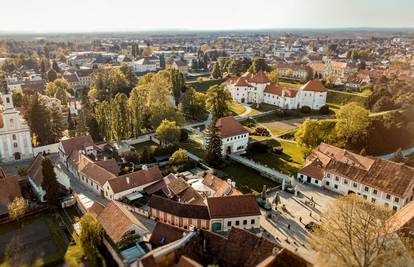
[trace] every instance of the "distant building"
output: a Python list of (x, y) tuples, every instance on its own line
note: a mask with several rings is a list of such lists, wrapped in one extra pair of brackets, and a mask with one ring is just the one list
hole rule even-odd
[(297, 177), (300, 181), (312, 184), (335, 192), (344, 195), (355, 193), (364, 197), (367, 201), (396, 210), (400, 209), (414, 199), (414, 168), (408, 166), (404, 164), (372, 157), (365, 157), (354, 153), (347, 150), (338, 148), (321, 142), (318, 148), (307, 157), (304, 167), (298, 171)]
[[(222, 142), (222, 155), (237, 153), (245, 153), (248, 144), (249, 138), (249, 133), (235, 118), (231, 116), (226, 116), (228, 117), (223, 117), (217, 120), (216, 125), (219, 129), (219, 134), (221, 138)], [(204, 138), (204, 147), (207, 148), (209, 139), (207, 134)], [(207, 128), (206, 132), (209, 130)]]
[(298, 89), (288, 88), (283, 88), (277, 84), (270, 82), (263, 72), (259, 72), (256, 74), (246, 73), (240, 77), (231, 78), (227, 82), (227, 87), (233, 98), (233, 100), (239, 103), (254, 103), (259, 104), (264, 103), (276, 106), (285, 109), (298, 109), (302, 107), (307, 106), (316, 111), (326, 104), (327, 90), (319, 80), (313, 80), (309, 81), (304, 85)]
[(31, 140), (30, 129), (26, 122), (15, 108), (13, 104), (12, 95), (7, 92), (1, 94), (2, 102), (2, 110), (0, 114), (0, 160), (5, 161), (10, 161), (30, 158), (33, 156), (33, 152)]

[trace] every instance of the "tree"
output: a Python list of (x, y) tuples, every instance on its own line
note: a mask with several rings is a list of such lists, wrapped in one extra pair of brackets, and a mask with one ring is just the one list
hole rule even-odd
[(187, 151), (181, 148), (177, 150), (170, 156), (169, 161), (171, 164), (175, 165), (184, 163), (188, 161), (188, 158)]
[(131, 92), (128, 101), (128, 105), (130, 110), (131, 116), (132, 132), (134, 136), (136, 136), (140, 134), (142, 129), (144, 128), (144, 118), (146, 117), (147, 109), (145, 103), (146, 97), (147, 99), (148, 93), (147, 95), (148, 91), (141, 87), (135, 87)]
[(211, 77), (215, 79), (221, 79), (222, 77), (222, 75), (220, 67), (218, 63), (215, 63), (213, 67), (213, 69), (211, 73)]
[(54, 69), (50, 69), (47, 73), (47, 78), (49, 82), (54, 82), (57, 78), (57, 74), (55, 70)]
[(217, 166), (221, 164), (222, 160), (222, 142), (221, 138), (219, 135), (220, 128), (216, 126), (216, 121), (213, 121), (213, 122), (209, 127), (207, 131), (207, 135), (206, 137), (208, 141), (207, 144), (207, 159), (206, 157), (207, 162), (213, 166)]
[(67, 81), (63, 79), (57, 79), (52, 82), (49, 82), (46, 86), (45, 91), (48, 96), (55, 97), (61, 101), (62, 105), (67, 105), (69, 91), (70, 91), (74, 90), (72, 89)]
[(103, 230), (101, 226), (97, 220), (91, 215), (87, 213), (80, 219), (80, 233), (79, 237), (80, 239), (80, 243), (83, 249), (85, 255), (87, 255), (89, 262), (96, 267), (101, 256), (98, 247), (102, 244)]
[(193, 88), (191, 87), (186, 90), (186, 91), (182, 96), (180, 100), (180, 103), (178, 107), (179, 111), (185, 115), (188, 118), (196, 120), (204, 120), (208, 117), (208, 112), (206, 108), (206, 96), (204, 93), (198, 92)]
[(51, 128), (50, 113), (46, 106), (40, 102), (37, 93), (31, 99), (28, 106), (27, 110), (25, 114), (25, 118), (28, 123), (30, 127), (31, 133), (36, 136), (36, 141), (40, 143), (41, 145), (45, 145), (49, 143), (51, 134)]
[(51, 142), (56, 143), (60, 141), (60, 140), (63, 136), (63, 131), (65, 130), (65, 126), (64, 126), (62, 113), (55, 107), (53, 107), (50, 111), (51, 134), (50, 138)]
[(14, 91), (13, 93), (12, 91), (12, 99), (15, 107), (21, 107), (23, 103), (23, 97), (22, 93)]
[(266, 63), (264, 58), (255, 58), (253, 61), (253, 62), (249, 69), (249, 72), (254, 73), (256, 73), (260, 71), (264, 71), (267, 72), (271, 70), (271, 69)]
[(178, 143), (181, 133), (180, 129), (177, 125), (175, 121), (170, 121), (165, 119), (161, 122), (160, 126), (156, 129), (156, 133), (158, 138), (162, 143), (163, 144), (167, 144), (171, 143), (173, 144)]
[(367, 133), (367, 129), (370, 124), (369, 113), (368, 111), (356, 103), (352, 102), (342, 107), (336, 113), (337, 122), (336, 125), (336, 130), (339, 137), (344, 139), (345, 142), (353, 141), (351, 140), (364, 135)]
[(279, 74), (278, 69), (273, 69), (271, 72), (267, 73), (267, 76), (270, 81), (274, 83), (278, 83), (279, 79)]
[(59, 185), (57, 179), (56, 174), (54, 170), (54, 166), (52, 162), (49, 158), (44, 158), (42, 162), (42, 170), (43, 180), (41, 185), (42, 187), (46, 192), (47, 201), (49, 205), (54, 206), (58, 206), (59, 202), (58, 198), (59, 190)]
[(26, 200), (22, 197), (16, 197), (12, 202), (8, 204), (8, 209), (9, 217), (13, 220), (17, 220), (25, 214), (28, 208), (28, 205)]
[(311, 243), (312, 247), (317, 253), (317, 259), (318, 265), (325, 266), (357, 266), (361, 267), (382, 266), (407, 266), (411, 260), (408, 255), (404, 254), (405, 249), (401, 241), (388, 220), (391, 214), (391, 211), (377, 205), (369, 203), (360, 196), (354, 194), (346, 196), (338, 197), (330, 208), (322, 215), (323, 219), (319, 229), (316, 229), (311, 236)]
[(206, 105), (207, 109), (211, 114), (212, 112), (213, 117), (217, 119), (223, 117), (227, 114), (228, 114), (230, 110), (229, 106), (232, 100), (232, 98), (230, 92), (226, 89), (224, 85), (214, 85), (207, 90), (207, 94)]
[(333, 144), (336, 140), (335, 121), (329, 120), (318, 120), (306, 119), (298, 128), (295, 134), (295, 139), (299, 145), (305, 149), (305, 154), (308, 154), (322, 142)]
[(108, 101), (112, 100), (114, 96), (118, 93), (122, 92), (128, 94), (130, 89), (129, 88), (129, 83), (125, 75), (120, 69), (106, 68), (99, 68), (94, 71), (91, 77), (90, 84), (90, 89), (91, 95), (95, 94), (97, 99), (101, 101), (107, 100)]
[(2, 71), (0, 71), (0, 92), (4, 92), (8, 90), (8, 84), (7, 86), (6, 76), (4, 72)]
[(136, 86), (138, 80), (137, 76), (136, 76), (133, 68), (125, 63), (123, 63), (120, 68), (120, 69), (125, 76), (126, 80), (128, 81), (128, 85), (127, 86), (129, 90), (129, 91)]
[(131, 133), (130, 124), (130, 115), (128, 107), (128, 99), (126, 95), (122, 93), (118, 93), (115, 98), (111, 103), (112, 121), (112, 133), (113, 139), (118, 141), (122, 139), (126, 139), (130, 137)]

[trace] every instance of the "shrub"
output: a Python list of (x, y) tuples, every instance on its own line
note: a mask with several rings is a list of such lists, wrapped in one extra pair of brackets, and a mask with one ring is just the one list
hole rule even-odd
[(311, 112), (311, 108), (308, 106), (303, 106), (302, 108), (301, 106), (300, 112), (306, 114), (312, 113)]
[(270, 136), (270, 134), (268, 130), (266, 128), (262, 127), (257, 127), (253, 133), (252, 134), (252, 135), (259, 136)]
[(323, 106), (319, 109), (319, 113), (323, 115), (328, 115), (330, 112), (329, 106), (325, 105)]

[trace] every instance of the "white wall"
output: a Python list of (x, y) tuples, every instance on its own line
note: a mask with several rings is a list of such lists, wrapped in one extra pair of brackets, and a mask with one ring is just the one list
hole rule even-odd
[[(213, 229), (212, 226), (215, 223), (220, 222), (222, 225), (222, 231), (229, 231), (232, 227), (236, 227), (244, 229), (260, 228), (260, 217), (262, 216), (247, 216), (245, 217), (224, 218), (222, 219), (211, 219), (210, 224), (210, 229)], [(246, 221), (246, 224), (244, 224), (244, 221)], [(252, 220), (254, 220), (253, 224)], [(238, 226), (237, 224), (238, 221)]]

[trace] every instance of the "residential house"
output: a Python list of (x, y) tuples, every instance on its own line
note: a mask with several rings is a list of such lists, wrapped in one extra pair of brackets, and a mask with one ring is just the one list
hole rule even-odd
[(188, 74), (189, 66), (188, 62), (185, 60), (182, 59), (178, 60), (174, 60), (171, 64), (171, 68), (174, 69), (179, 70), (183, 75), (187, 75)]
[(217, 177), (211, 173), (207, 173), (204, 178), (198, 181), (191, 184), (191, 186), (201, 194), (206, 197), (218, 197), (236, 195), (241, 195), (242, 193), (236, 189), (236, 183), (230, 179), (225, 181)]
[(154, 229), (149, 240), (153, 248), (159, 247), (173, 242), (182, 238), (188, 231), (184, 229), (168, 224), (163, 223), (158, 221), (156, 224)]
[(22, 197), (21, 191), (17, 176), (7, 176), (2, 168), (0, 166), (0, 218), (8, 216), (8, 205), (12, 202), (13, 202), (15, 198), (20, 197)]
[(288, 80), (303, 82), (307, 82), (312, 76), (312, 69), (308, 66), (299, 65), (291, 64), (279, 64), (278, 66), (277, 64), (277, 69), (279, 76), (279, 78), (283, 79)]
[(46, 192), (42, 187), (43, 178), (42, 169), (42, 163), (44, 159), (44, 157), (40, 154), (38, 154), (32, 162), (28, 170), (28, 180), (33, 190), (37, 197), (40, 202), (45, 202), (47, 201), (46, 196)]
[(324, 143), (321, 143), (316, 150), (311, 153), (307, 158), (304, 167), (298, 171), (297, 177), (300, 181), (309, 183), (335, 192), (342, 195), (354, 193), (360, 195), (370, 202), (383, 206), (391, 208), (396, 211), (402, 208), (414, 199), (414, 168), (408, 166), (404, 164), (373, 157), (365, 157), (354, 153), (347, 150), (338, 148)]
[[(222, 141), (222, 154), (225, 155), (236, 153), (245, 153), (246, 149), (247, 149), (249, 137), (249, 133), (235, 118), (230, 116), (220, 118), (216, 121), (216, 125), (219, 129), (219, 135)], [(206, 149), (208, 145), (209, 139), (208, 134), (207, 135), (208, 130), (207, 128), (203, 144)]]

